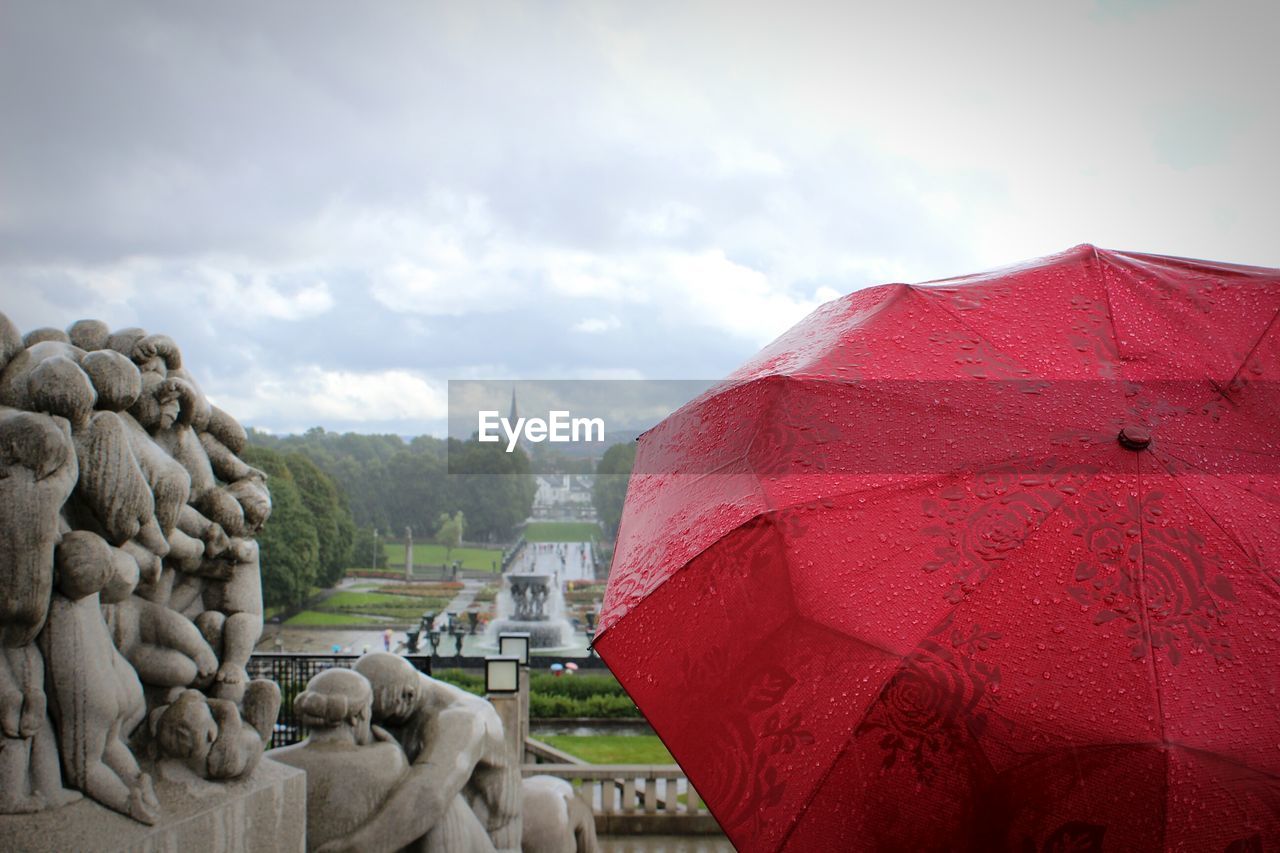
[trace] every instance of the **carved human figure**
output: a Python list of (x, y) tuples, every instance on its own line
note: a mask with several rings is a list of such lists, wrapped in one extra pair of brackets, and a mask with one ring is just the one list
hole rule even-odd
[(128, 597), (137, 581), (138, 565), (128, 553), (110, 546), (104, 539), (87, 531), (71, 531), (64, 536), (55, 553), (59, 581), (40, 640), (46, 662), (50, 710), (57, 727), (62, 764), (66, 782), (105, 806), (151, 825), (159, 818), (159, 808), (149, 776), (140, 770), (126, 740), (146, 715), (143, 690), (135, 671), (115, 647), (103, 619), (100, 603)]
[(135, 594), (131, 594), (102, 608), (114, 643), (145, 684), (157, 687), (204, 687), (212, 683), (219, 665), (216, 655), (196, 625), (182, 614)]
[(205, 517), (225, 527), (224, 521), (241, 513), (239, 505), (217, 482), (210, 459), (193, 424), (207, 423), (210, 417), (210, 406), (197, 387), (183, 378), (165, 377), (155, 371), (143, 369), (142, 374), (142, 392), (130, 411), (138, 423), (146, 429), (156, 443), (186, 470), (190, 481), (189, 503)]
[(256, 679), (247, 686), (241, 707), (228, 700), (210, 698), (196, 689), (175, 690), (168, 703), (151, 712), (151, 733), (158, 756), (179, 760), (201, 777), (208, 779), (233, 779), (252, 773), (262, 755), (278, 712), (281, 699), (279, 688), (275, 683), (264, 679)]
[(522, 780), (522, 853), (599, 853), (600, 849), (595, 830), (594, 816), (591, 807), (576, 795), (571, 784), (566, 780), (548, 776), (534, 776)]
[(44, 660), (35, 641), (46, 622), (54, 577), (54, 551), (60, 532), (59, 510), (74, 487), (78, 467), (66, 420), (0, 407), (0, 813), (35, 811), (62, 804), (75, 796), (63, 790), (54, 733), (45, 711)]
[[(302, 723), (310, 728), (310, 735), (302, 742), (269, 751), (269, 758), (307, 771), (307, 845), (312, 852), (363, 827), (370, 841), (367, 850), (397, 849), (403, 836), (392, 828), (383, 837), (374, 821), (386, 799), (403, 781), (409, 765), (401, 747), (388, 734), (372, 726), (372, 690), (366, 678), (351, 670), (332, 668), (313, 677), (304, 692), (295, 697), (294, 706)], [(405, 843), (420, 849), (422, 838), (411, 838)], [(466, 810), (466, 804), (456, 797), (457, 805)], [(480, 830), (484, 843), (489, 841)]]
[(264, 485), (254, 477), (234, 484), (226, 490), (242, 505), (242, 513), (234, 519), (226, 519), (231, 536), (228, 547), (215, 559), (205, 560), (193, 572), (204, 578), (200, 600), (187, 608), (221, 662), (213, 690), (214, 696), (239, 701), (247, 676), (245, 668), (262, 631), (263, 621), (259, 546), (251, 537), (257, 533), (270, 514), (271, 507), (269, 495)]
[(136, 404), (142, 392), (142, 378), (138, 368), (128, 359), (111, 349), (87, 353), (79, 365), (90, 379), (97, 394), (96, 409), (117, 413), (123, 427), (135, 460), (153, 496), (155, 518), (163, 535), (169, 537), (176, 526), (182, 507), (187, 504), (190, 490), (190, 476), (182, 466), (157, 445), (147, 432), (128, 411)]
[[(69, 343), (45, 340), (27, 348), (11, 360), (0, 375), (0, 399), (10, 405), (67, 419), (78, 458), (78, 475), (72, 502), (66, 509), (73, 526), (91, 528), (118, 546), (131, 539), (160, 558), (167, 554), (168, 544), (155, 520), (153, 495), (132, 451), (125, 424), (113, 410), (94, 411), (100, 397), (90, 376), (81, 366), (89, 356)], [(128, 377), (123, 377), (124, 388), (110, 387), (104, 382), (105, 400), (108, 404), (129, 393)], [(93, 364), (101, 363), (101, 358), (92, 358)]]
[[(356, 664), (356, 671), (368, 678), (373, 690), (373, 720), (387, 729), (401, 745), (412, 766), (405, 779), (368, 823), (325, 847), (324, 851), (379, 849), (393, 850), (424, 834), (433, 850), (465, 849), (477, 822), (490, 839), (495, 850), (518, 851), (520, 847), (520, 769), (507, 750), (500, 718), (488, 701), (419, 673), (403, 658), (384, 652), (364, 655)], [(470, 815), (451, 812), (454, 799), (461, 795), (470, 807)], [(390, 826), (397, 834), (388, 836)], [(451, 814), (459, 820), (445, 820)]]

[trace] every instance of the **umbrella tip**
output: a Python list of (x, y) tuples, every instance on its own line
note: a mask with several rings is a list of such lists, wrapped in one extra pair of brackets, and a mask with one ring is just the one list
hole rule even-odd
[(1135, 424), (1127, 424), (1120, 431), (1117, 438), (1119, 444), (1129, 450), (1138, 451), (1145, 449), (1150, 445), (1152, 438), (1149, 429), (1144, 426)]

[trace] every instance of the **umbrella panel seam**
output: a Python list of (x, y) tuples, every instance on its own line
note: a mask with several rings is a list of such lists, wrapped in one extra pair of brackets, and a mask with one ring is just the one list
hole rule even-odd
[(1140, 621), (1145, 637), (1145, 645), (1155, 698), (1161, 744), (1167, 740), (1167, 726), (1164, 713), (1163, 700), (1150, 621), (1150, 616), (1147, 603), (1146, 576), (1146, 521), (1143, 509), (1145, 492), (1143, 488), (1141, 455), (1137, 460), (1136, 486), (1138, 493), (1138, 522), (1140, 557), (1138, 567), (1138, 602)]
[(1206, 476), (1214, 477), (1220, 483), (1254, 496), (1268, 503), (1280, 505), (1280, 498), (1270, 496), (1252, 490), (1205, 469), (1202, 465), (1186, 459), (1168, 450), (1167, 444), (1162, 443), (1159, 451), (1194, 469)]

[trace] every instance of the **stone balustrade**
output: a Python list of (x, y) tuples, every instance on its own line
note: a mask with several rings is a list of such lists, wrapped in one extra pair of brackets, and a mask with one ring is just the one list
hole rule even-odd
[(525, 764), (522, 769), (525, 776), (546, 775), (569, 780), (581, 798), (594, 809), (597, 833), (613, 835), (650, 834), (667, 835), (718, 834), (721, 830), (678, 765), (611, 765), (549, 764)]

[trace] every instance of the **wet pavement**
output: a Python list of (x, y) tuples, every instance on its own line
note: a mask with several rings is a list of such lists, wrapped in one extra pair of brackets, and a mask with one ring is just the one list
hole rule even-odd
[(560, 582), (594, 580), (594, 567), (591, 544), (583, 542), (547, 542), (526, 544), (519, 557), (509, 570), (513, 572), (555, 575)]

